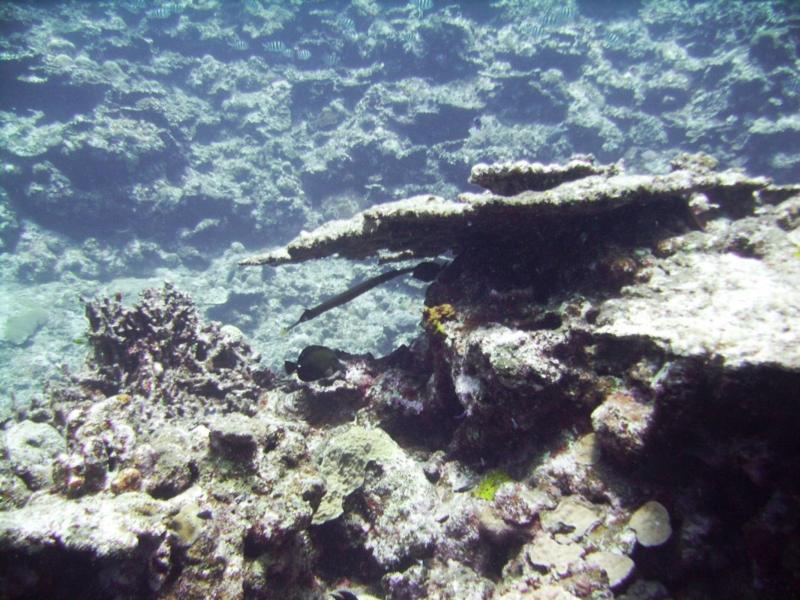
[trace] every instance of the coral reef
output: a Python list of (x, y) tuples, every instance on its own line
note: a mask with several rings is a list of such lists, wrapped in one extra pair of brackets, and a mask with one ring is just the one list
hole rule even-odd
[[(478, 169), (510, 195), (470, 194), (456, 201), (413, 199), (368, 209), (347, 221), (327, 225), (268, 255), (268, 263), (334, 254), (359, 256), (406, 250), (419, 255), (450, 249), (455, 258), (428, 288), (419, 338), (385, 357), (342, 353), (340, 370), (318, 381), (278, 378), (263, 368), (241, 335), (213, 323), (204, 324), (190, 298), (170, 285), (146, 291), (131, 309), (116, 298), (86, 302), (90, 358), (86, 370), (50, 390), (49, 403), (11, 420), (0, 434), (6, 459), (0, 465), (0, 579), (9, 598), (94, 596), (270, 598), (379, 597), (396, 599), (541, 598), (789, 597), (797, 589), (799, 416), (794, 396), (800, 382), (797, 282), (800, 274), (795, 248), (797, 186), (780, 186), (733, 171), (720, 171), (706, 154), (679, 157), (670, 175), (625, 175), (620, 166), (597, 166), (585, 156), (565, 165), (500, 164)], [(713, 318), (701, 307), (708, 301), (717, 308)]]
[[(0, 598), (392, 598), (792, 598), (800, 587), (800, 451), (797, 391), (800, 387), (800, 184), (795, 184), (800, 163), (797, 4), (786, 0), (665, 0), (661, 1), (511, 0), (464, 2), (138, 0), (44, 3), (0, 2), (0, 478)], [(401, 260), (447, 253), (452, 261), (431, 286), (398, 281), (281, 337), (277, 333), (320, 302), (381, 268), (347, 259)], [(312, 343), (341, 350), (341, 370), (308, 383), (272, 372)], [(471, 164), (470, 182), (488, 191), (462, 194)], [(278, 267), (235, 269), (235, 262)]]
[[(368, 266), (345, 263), (275, 272), (267, 284), (259, 275), (229, 274), (218, 265), (285, 243), (303, 229), (350, 216), (378, 202), (427, 193), (450, 198), (462, 189), (470, 165), (523, 159), (565, 164), (571, 155), (593, 153), (603, 163), (624, 159), (629, 172), (666, 172), (675, 154), (702, 151), (715, 155), (725, 167), (739, 166), (782, 182), (795, 180), (800, 160), (797, 111), (800, 104), (795, 37), (796, 5), (786, 0), (714, 0), (616, 3), (609, 7), (582, 0), (496, 0), (490, 3), (434, 3), (420, 12), (416, 3), (334, 0), (330, 2), (98, 0), (92, 3), (46, 4), (8, 0), (0, 5), (0, 64), (5, 92), (0, 99), (0, 273), (10, 298), (23, 290), (56, 309), (46, 323), (0, 340), (0, 381), (6, 403), (30, 404), (38, 395), (35, 382), (83, 359), (83, 349), (60, 341), (78, 337), (82, 325), (72, 298), (131, 286), (131, 278), (143, 278), (134, 293), (163, 279), (156, 269), (169, 269), (168, 278), (192, 295), (207, 318), (232, 323), (245, 332), (273, 369), (312, 341), (299, 334), (275, 341), (284, 309), (300, 298), (311, 307), (329, 292), (318, 280), (328, 276), (350, 280), (375, 274)], [(376, 291), (385, 320), (369, 319), (367, 308), (314, 324), (311, 335), (356, 352), (388, 353), (397, 339), (409, 344), (417, 326), (412, 287)], [(495, 179), (497, 195), (516, 192), (501, 175), (506, 166), (475, 176), (486, 185)], [(579, 159), (549, 183), (593, 171)], [(0, 308), (0, 334), (8, 316)]]

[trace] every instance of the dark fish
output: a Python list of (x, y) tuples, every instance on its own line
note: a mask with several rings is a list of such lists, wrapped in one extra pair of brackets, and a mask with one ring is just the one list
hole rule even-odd
[(354, 593), (344, 589), (334, 591), (329, 595), (336, 600), (358, 600), (358, 597)]
[(303, 349), (299, 355), (296, 362), (290, 361), (285, 361), (284, 365), (285, 371), (289, 374), (296, 373), (299, 378), (303, 381), (313, 381), (331, 376), (344, 368), (339, 359), (339, 353), (335, 350), (323, 346), (315, 345), (310, 345)]
[(434, 280), (444, 266), (430, 260), (404, 269), (392, 269), (362, 282), (329, 299), (314, 307), (306, 310), (301, 314), (300, 319), (284, 331), (289, 331), (301, 323), (308, 321), (332, 309), (342, 305), (378, 286), (399, 276), (410, 273), (417, 279), (428, 282)]
[(415, 279), (426, 282), (430, 282), (436, 279), (445, 265), (434, 261), (425, 261), (415, 266), (411, 272), (412, 275)]

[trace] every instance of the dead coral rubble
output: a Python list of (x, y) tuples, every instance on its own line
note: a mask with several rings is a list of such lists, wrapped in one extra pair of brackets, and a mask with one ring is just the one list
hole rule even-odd
[[(85, 303), (86, 316), (89, 322), (88, 338), (93, 352), (93, 365), (100, 376), (91, 384), (106, 394), (122, 392), (141, 395), (154, 400), (207, 411), (254, 413), (259, 396), (272, 377), (269, 371), (255, 367), (258, 358), (236, 333), (226, 332), (217, 324), (201, 324), (198, 313), (190, 298), (166, 283), (162, 292), (151, 288), (145, 291), (139, 303), (131, 309), (123, 307), (120, 298)], [(183, 402), (187, 398), (203, 397), (204, 402)]]
[[(113, 300), (89, 304), (91, 371), (70, 390), (56, 393), (52, 409), (0, 432), (9, 461), (0, 463), (0, 484), (8, 501), (0, 515), (0, 574), (10, 597), (129, 594), (141, 597), (320, 598), (343, 587), (363, 598), (419, 599), (789, 597), (797, 587), (800, 410), (794, 397), (800, 386), (800, 262), (795, 255), (797, 187), (778, 187), (733, 171), (719, 171), (706, 156), (685, 156), (669, 175), (625, 175), (582, 158), (564, 166), (503, 165), (485, 168), (517, 195), (464, 195), (457, 201), (423, 197), (372, 208), (349, 221), (331, 224), (251, 263), (274, 264), (337, 253), (355, 257), (405, 249), (421, 255), (451, 249), (456, 257), (427, 291), (422, 333), (413, 344), (382, 359), (350, 354), (337, 374), (321, 381), (277, 380), (260, 370), (247, 345), (200, 321), (188, 298), (171, 288), (148, 292), (132, 310)], [(540, 191), (535, 189), (586, 167), (593, 172)], [(61, 591), (52, 588), (51, 565), (65, 565)]]

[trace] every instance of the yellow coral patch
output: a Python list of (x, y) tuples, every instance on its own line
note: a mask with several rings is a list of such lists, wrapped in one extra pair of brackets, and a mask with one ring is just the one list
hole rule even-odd
[(452, 304), (446, 303), (431, 307), (425, 307), (423, 314), (423, 324), (426, 330), (430, 332), (445, 336), (446, 332), (444, 328), (443, 322), (456, 318), (456, 311)]
[(488, 471), (478, 485), (472, 491), (473, 496), (489, 501), (493, 500), (499, 487), (503, 484), (512, 481), (511, 477), (504, 471), (499, 469)]

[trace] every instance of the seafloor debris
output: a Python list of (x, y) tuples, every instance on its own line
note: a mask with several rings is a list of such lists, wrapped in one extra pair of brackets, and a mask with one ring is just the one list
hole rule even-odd
[[(246, 345), (199, 321), (187, 297), (170, 287), (146, 293), (138, 306), (127, 310), (116, 299), (87, 305), (93, 353), (88, 372), (52, 394), (51, 405), (1, 432), (8, 461), (0, 463), (4, 513), (0, 512), (0, 577), (10, 598), (124, 594), (142, 597), (323, 598), (331, 592), (392, 599), (541, 598), (789, 597), (797, 588), (799, 419), (795, 390), (800, 389), (800, 262), (794, 254), (796, 188), (782, 187), (732, 171), (717, 172), (709, 157), (684, 157), (669, 176), (624, 175), (610, 171), (511, 196), (467, 195), (457, 201), (413, 199), (371, 209), (349, 221), (330, 224), (253, 263), (270, 264), (328, 255), (367, 256), (385, 249), (431, 255), (449, 248), (456, 257), (427, 289), (424, 326), (417, 341), (382, 359), (348, 354), (324, 381), (279, 380), (260, 370)], [(531, 172), (569, 172), (569, 167), (530, 167), (485, 169), (502, 174), (508, 191), (533, 186)]]
[(184, 411), (254, 413), (265, 385), (269, 384), (272, 377), (270, 372), (257, 367), (258, 358), (233, 328), (220, 327), (218, 323), (201, 324), (198, 313), (190, 298), (166, 283), (162, 291), (145, 290), (138, 305), (126, 309), (118, 298), (86, 303), (86, 315), (89, 322), (88, 339), (92, 349), (94, 365), (99, 377), (87, 384), (104, 394), (125, 393), (145, 396), (156, 404), (175, 405)]

